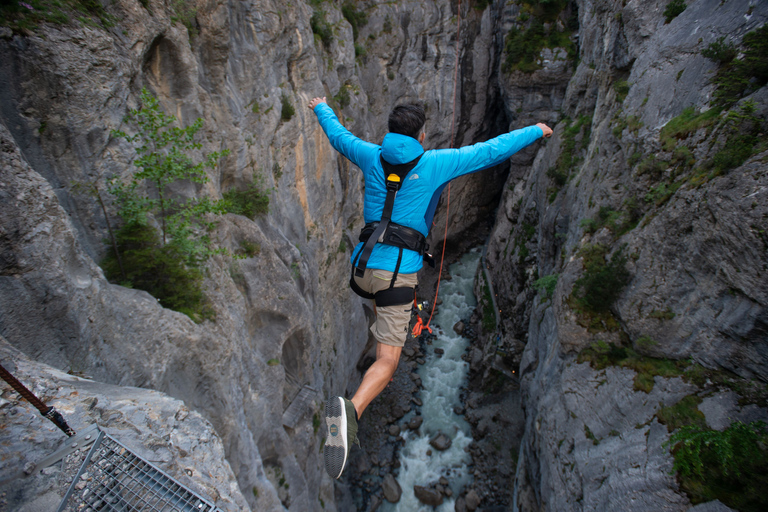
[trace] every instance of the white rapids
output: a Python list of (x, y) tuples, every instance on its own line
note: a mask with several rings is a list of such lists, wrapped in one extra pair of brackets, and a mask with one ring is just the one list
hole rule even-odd
[[(421, 414), (424, 420), (419, 435), (405, 428), (405, 444), (399, 454), (401, 465), (397, 479), (403, 491), (400, 501), (394, 504), (385, 501), (380, 509), (384, 512), (407, 511), (431, 512), (435, 510), (442, 512), (453, 512), (455, 498), (464, 487), (471, 482), (472, 476), (467, 466), (472, 461), (465, 449), (472, 441), (470, 426), (464, 418), (454, 413), (454, 407), (461, 406), (460, 390), (465, 385), (469, 364), (461, 359), (470, 341), (454, 332), (453, 327), (458, 321), (468, 319), (477, 304), (472, 290), (474, 278), (481, 256), (481, 249), (476, 247), (449, 268), (452, 279), (441, 281), (439, 295), (442, 302), (432, 322), (433, 333), (437, 336), (431, 345), (426, 345), (425, 364), (418, 369), (423, 385), (420, 396), (423, 403)], [(414, 485), (431, 486), (442, 476), (446, 477), (454, 496), (436, 508), (422, 504), (414, 495)], [(430, 446), (429, 440), (439, 433), (447, 434), (452, 440), (451, 447), (441, 453)], [(415, 413), (411, 412), (402, 419), (403, 427)], [(442, 357), (434, 353), (437, 347), (445, 351)]]

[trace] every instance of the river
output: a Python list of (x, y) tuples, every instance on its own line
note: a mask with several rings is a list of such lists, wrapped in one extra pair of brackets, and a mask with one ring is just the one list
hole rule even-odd
[[(461, 359), (471, 341), (452, 330), (455, 324), (470, 317), (476, 305), (473, 289), (474, 278), (481, 256), (481, 249), (476, 247), (448, 268), (452, 279), (441, 281), (439, 295), (442, 302), (432, 322), (433, 333), (437, 336), (425, 348), (425, 363), (417, 369), (424, 385), (419, 395), (423, 403), (420, 413), (424, 421), (419, 431), (407, 431), (403, 436), (406, 441), (399, 454), (401, 466), (397, 479), (403, 491), (400, 501), (394, 504), (386, 502), (380, 507), (383, 512), (405, 511), (442, 512), (453, 512), (455, 499), (463, 488), (472, 481), (472, 475), (468, 468), (472, 457), (464, 450), (472, 441), (470, 424), (463, 417), (454, 413), (454, 407), (461, 406), (460, 393), (466, 382), (469, 364)], [(441, 476), (446, 478), (454, 496), (436, 508), (422, 504), (414, 495), (414, 485), (433, 486)], [(452, 440), (450, 448), (441, 452), (430, 446), (429, 441), (439, 433), (447, 434)], [(413, 416), (413, 412), (402, 419), (403, 425)], [(441, 356), (434, 351), (439, 348), (445, 352)]]

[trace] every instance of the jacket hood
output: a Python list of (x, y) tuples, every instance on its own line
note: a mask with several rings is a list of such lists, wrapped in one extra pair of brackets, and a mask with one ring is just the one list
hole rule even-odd
[(423, 147), (417, 140), (412, 137), (391, 132), (386, 134), (381, 145), (382, 151), (382, 156), (388, 163), (396, 165), (409, 162), (421, 155), (424, 151)]

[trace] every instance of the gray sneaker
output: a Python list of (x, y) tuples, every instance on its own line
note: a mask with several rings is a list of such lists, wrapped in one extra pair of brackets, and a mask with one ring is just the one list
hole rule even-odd
[(346, 464), (351, 444), (355, 443), (359, 446), (357, 435), (358, 428), (355, 409), (352, 402), (340, 396), (329, 398), (325, 406), (325, 414), (327, 434), (324, 450), (324, 459), (326, 470), (332, 478), (337, 479), (341, 476)]

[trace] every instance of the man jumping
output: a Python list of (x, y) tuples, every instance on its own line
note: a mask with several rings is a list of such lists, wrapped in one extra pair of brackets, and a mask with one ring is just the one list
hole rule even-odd
[(366, 372), (360, 385), (351, 400), (338, 396), (329, 398), (325, 407), (327, 434), (324, 450), (325, 467), (331, 477), (337, 479), (343, 472), (352, 443), (359, 444), (357, 433), (359, 418), (370, 403), (389, 383), (396, 369), (407, 335), (418, 272), (421, 268), (427, 247), (426, 239), (442, 189), (454, 178), (498, 165), (541, 137), (548, 137), (553, 133), (549, 127), (541, 123), (498, 136), (488, 141), (461, 148), (424, 151), (422, 145), (426, 136), (424, 129), (426, 118), (423, 106), (412, 104), (396, 106), (389, 115), (388, 130), (380, 146), (357, 138), (341, 124), (324, 98), (312, 98), (308, 105), (314, 112), (332, 147), (361, 169), (365, 180), (364, 217), (366, 224), (351, 257), (352, 268), (351, 288), (360, 295), (374, 300), (376, 315), (371, 331), (377, 342), (376, 360)]

